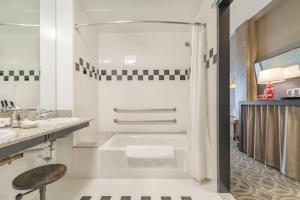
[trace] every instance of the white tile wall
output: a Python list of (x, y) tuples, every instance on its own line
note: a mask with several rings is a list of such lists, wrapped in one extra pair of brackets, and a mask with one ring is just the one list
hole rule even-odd
[[(182, 81), (178, 80), (172, 81), (167, 80), (161, 81), (137, 81), (103, 81), (99, 82), (99, 132), (187, 132), (189, 113), (189, 81)], [(190, 32), (175, 32), (173, 33), (107, 33), (99, 35), (99, 64), (100, 68), (109, 69), (170, 69), (188, 69), (190, 65), (190, 49), (185, 46), (185, 42), (190, 41), (191, 37)], [(134, 109), (170, 108), (176, 107), (178, 112), (174, 113), (138, 114), (121, 114), (113, 112), (113, 108)], [(144, 120), (177, 119), (177, 124), (167, 125), (119, 125), (113, 122), (114, 119), (125, 120)]]
[[(74, 137), (75, 142), (88, 140), (94, 135), (98, 135), (98, 114), (99, 108), (98, 81), (86, 75), (84, 75), (75, 71), (75, 62), (79, 63), (79, 58), (83, 58), (85, 67), (88, 61), (90, 65), (97, 66), (98, 54), (98, 35), (95, 29), (89, 28), (87, 29), (82, 29), (79, 31), (74, 30), (74, 59), (72, 67), (73, 67), (74, 83), (74, 112), (75, 116), (83, 118), (94, 118), (89, 127), (83, 130), (78, 132)], [(88, 18), (78, 5), (74, 1), (75, 5), (75, 19), (76, 23), (87, 23)]]
[(141, 68), (152, 68), (163, 67), (167, 68), (188, 67), (190, 64), (190, 49), (185, 46), (185, 42), (191, 42), (191, 32), (168, 32), (166, 33), (103, 33), (99, 35), (99, 65), (103, 66), (122, 67), (126, 66), (131, 67), (137, 66)]

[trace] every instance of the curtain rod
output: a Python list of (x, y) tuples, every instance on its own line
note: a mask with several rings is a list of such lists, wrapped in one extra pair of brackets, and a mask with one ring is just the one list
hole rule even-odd
[(205, 23), (194, 22), (196, 23), (185, 22), (169, 21), (157, 21), (149, 20), (151, 21), (145, 20), (138, 20), (134, 21), (128, 20), (124, 20), (126, 21), (119, 21), (101, 22), (97, 23), (83, 24), (75, 24), (75, 29), (77, 29), (81, 27), (92, 26), (102, 25), (115, 24), (122, 24), (139, 23), (153, 23), (170, 24), (188, 25), (197, 26), (203, 26), (205, 29), (206, 25)]
[(223, 0), (214, 0), (214, 2), (212, 4), (211, 8), (216, 8), (221, 4)]
[(10, 23), (0, 23), (0, 26), (11, 26), (26, 27), (38, 27), (41, 25), (37, 24), (24, 24)]

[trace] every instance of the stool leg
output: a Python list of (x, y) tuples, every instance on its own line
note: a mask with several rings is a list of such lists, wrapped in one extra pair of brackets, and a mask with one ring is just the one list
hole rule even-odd
[(46, 200), (46, 186), (43, 186), (39, 188), (40, 196), (40, 200)]

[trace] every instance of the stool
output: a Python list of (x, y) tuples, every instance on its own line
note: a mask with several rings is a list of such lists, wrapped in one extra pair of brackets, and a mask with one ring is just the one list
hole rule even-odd
[(40, 196), (40, 200), (46, 200), (46, 186), (56, 181), (62, 177), (66, 174), (67, 168), (65, 165), (59, 164), (50, 164), (48, 165), (42, 166), (32, 169), (21, 174), (14, 179), (12, 183), (14, 189), (19, 190), (30, 190), (30, 191), (23, 193), (18, 194), (15, 198), (16, 200), (20, 200), (24, 197), (23, 196), (28, 194), (34, 191), (39, 189)]

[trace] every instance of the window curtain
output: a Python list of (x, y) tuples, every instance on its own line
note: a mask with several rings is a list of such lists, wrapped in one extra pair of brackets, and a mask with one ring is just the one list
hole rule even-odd
[(254, 19), (250, 19), (242, 24), (240, 27), (238, 27), (235, 33), (235, 39), (234, 52), (233, 50), (234, 56), (234, 69), (236, 73), (236, 86), (235, 93), (236, 111), (240, 110), (239, 109), (239, 101), (244, 100), (257, 100), (257, 85), (254, 64), (256, 60), (257, 56), (257, 37), (256, 24)]

